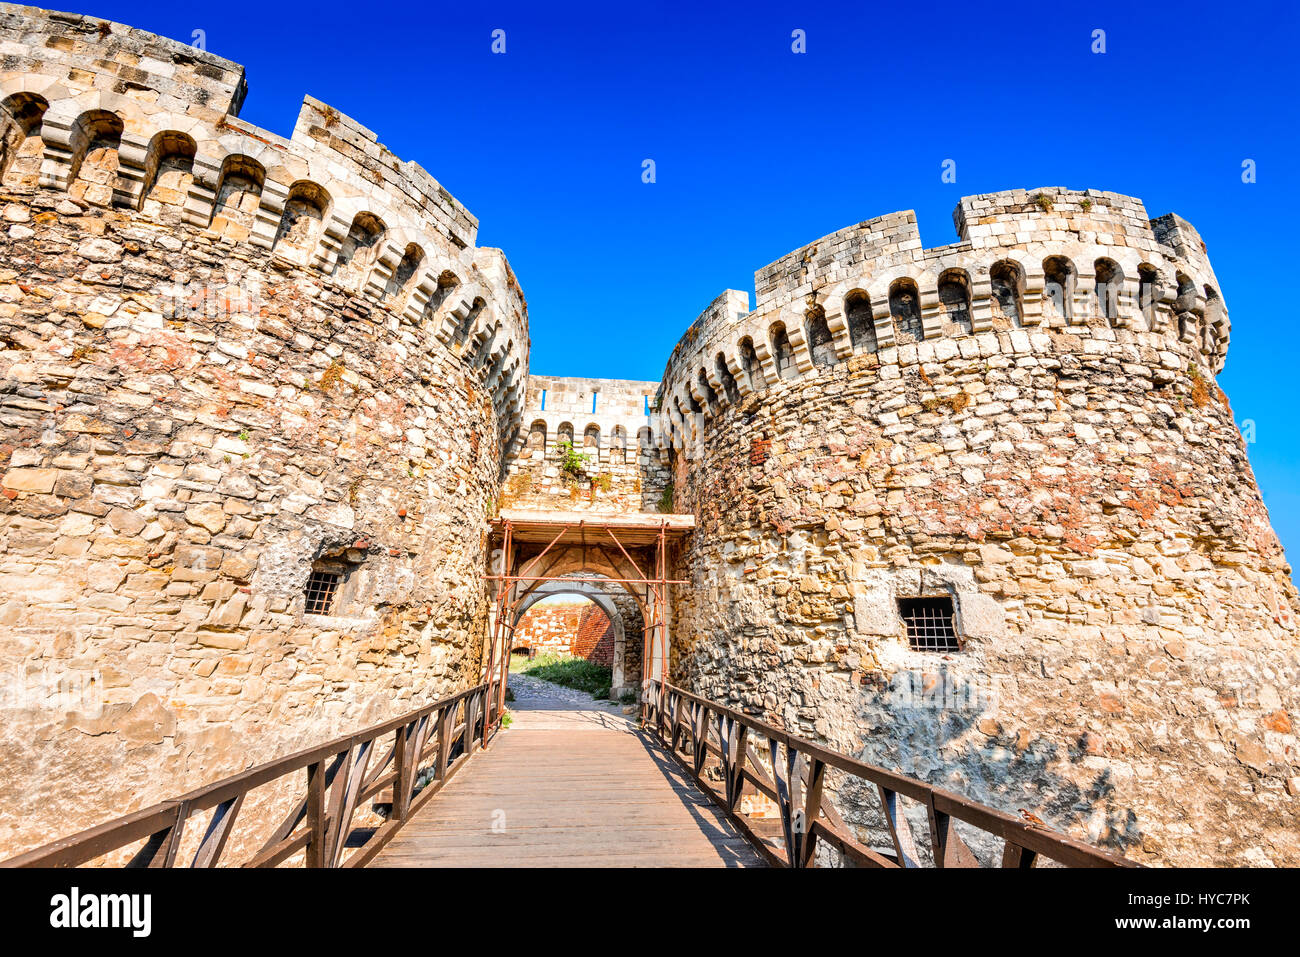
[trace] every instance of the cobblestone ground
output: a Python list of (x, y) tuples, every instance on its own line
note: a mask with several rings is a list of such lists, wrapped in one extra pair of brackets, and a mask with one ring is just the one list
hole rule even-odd
[(516, 698), (507, 705), (513, 719), (511, 729), (542, 730), (590, 728), (593, 724), (616, 730), (633, 730), (637, 722), (637, 706), (595, 699), (590, 694), (550, 683), (537, 678), (517, 673), (510, 673), (508, 686)]

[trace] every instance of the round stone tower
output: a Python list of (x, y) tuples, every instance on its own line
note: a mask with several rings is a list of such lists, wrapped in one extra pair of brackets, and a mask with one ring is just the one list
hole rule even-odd
[(1297, 750), (1297, 593), (1250, 469), (1243, 441), (1215, 377), (1226, 357), (1230, 321), (1199, 234), (1177, 215), (1149, 220), (1140, 200), (1107, 192), (1047, 188), (964, 198), (954, 214), (960, 242), (924, 250), (910, 211), (862, 222), (793, 252), (757, 273), (755, 310), (742, 292), (727, 291), (688, 330), (666, 368), (659, 412), (673, 448), (674, 504), (697, 519), (674, 609), (674, 678), (707, 696), (862, 757), (1014, 812), (1023, 811), (1144, 862), (1224, 864), (1300, 863), (1300, 755)]
[(525, 300), (501, 251), (475, 247), (477, 220), (416, 164), (397, 160), (365, 127), (308, 97), (289, 139), (254, 127), (237, 118), (245, 87), (242, 67), (207, 53), (115, 23), (9, 6), (0, 17), (6, 55), (0, 81), (0, 636), (4, 661), (6, 746), (0, 754), (0, 858), (433, 699), (477, 681), (487, 619), (485, 522), (500, 490), (502, 449), (517, 426), (528, 350)]

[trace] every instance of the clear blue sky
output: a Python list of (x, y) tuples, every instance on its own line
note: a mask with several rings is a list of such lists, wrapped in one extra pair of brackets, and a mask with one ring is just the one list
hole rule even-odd
[[(1300, 424), (1299, 275), (1297, 16), (1291, 4), (1004, 3), (928, 4), (743, 4), (730, 11), (643, 2), (586, 6), (555, 4), (260, 3), (251, 7), (89, 1), (76, 9), (189, 42), (195, 29), (205, 29), (208, 50), (245, 65), (250, 87), (243, 118), (288, 136), (305, 92), (368, 125), (398, 156), (417, 160), (480, 219), (479, 243), (504, 248), (529, 299), (534, 373), (657, 380), (680, 333), (724, 287), (753, 291), (753, 272), (789, 251), (843, 226), (890, 211), (915, 208), (926, 247), (954, 241), (951, 213), (960, 195), (1046, 185), (1106, 189), (1142, 197), (1152, 217), (1174, 210), (1197, 226), (1209, 249), (1232, 319), (1232, 345), (1222, 377), (1237, 420), (1254, 420), (1257, 440), (1249, 452), (1276, 526), (1292, 557), (1300, 554)], [(506, 55), (491, 54), (491, 31), (506, 30)], [(1242, 160), (1256, 160), (1257, 183), (1241, 183)], [(806, 30), (807, 53), (791, 53), (791, 32)], [(940, 182), (943, 160), (956, 160), (957, 183)], [(656, 161), (657, 183), (641, 182), (642, 160)], [(1106, 54), (1091, 53), (1094, 29), (1106, 30)]]

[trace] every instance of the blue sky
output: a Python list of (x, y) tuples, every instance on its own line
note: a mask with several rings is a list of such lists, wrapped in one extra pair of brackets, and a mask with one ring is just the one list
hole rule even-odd
[[(1175, 211), (1196, 225), (1206, 242), (1234, 325), (1230, 353), (1221, 381), (1238, 419), (1256, 423), (1250, 455), (1277, 529), (1292, 556), (1300, 553), (1300, 453), (1297, 282), (1298, 247), (1297, 14), (1289, 4), (998, 3), (826, 6), (750, 3), (727, 10), (642, 2), (620, 5), (323, 3), (261, 3), (248, 12), (211, 4), (88, 2), (77, 11), (127, 23), (187, 42), (201, 28), (209, 50), (246, 66), (250, 88), (243, 118), (288, 136), (305, 92), (368, 125), (397, 155), (418, 161), (480, 219), (479, 243), (504, 248), (529, 300), (534, 373), (657, 380), (680, 333), (724, 287), (753, 291), (753, 272), (794, 248), (855, 222), (900, 209), (915, 209), (926, 247), (954, 241), (951, 212), (961, 195), (1045, 185), (1106, 189), (1142, 197), (1151, 216)], [(506, 30), (506, 54), (490, 53), (492, 30)], [(1257, 183), (1241, 183), (1242, 160), (1256, 160)], [(806, 31), (807, 53), (790, 52), (794, 29)], [(956, 184), (939, 179), (944, 159), (956, 161)], [(642, 183), (642, 160), (655, 160), (657, 182)], [(1093, 30), (1106, 31), (1106, 53), (1091, 52)]]

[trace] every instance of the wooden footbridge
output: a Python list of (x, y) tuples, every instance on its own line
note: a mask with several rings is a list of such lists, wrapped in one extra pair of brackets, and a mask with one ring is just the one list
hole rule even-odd
[(1127, 866), (1128, 861), (1048, 829), (1029, 815), (1022, 819), (833, 751), (671, 686), (650, 681), (639, 711), (521, 692), (505, 726), (496, 679), (400, 717), (260, 766), (28, 852), (2, 866), (309, 866), (708, 866), (1029, 867), (1047, 860), (1067, 866)]

